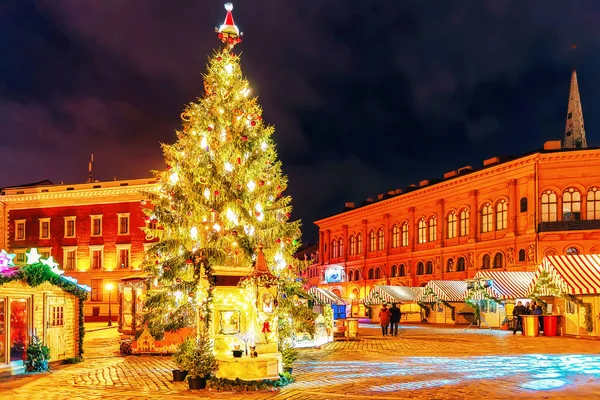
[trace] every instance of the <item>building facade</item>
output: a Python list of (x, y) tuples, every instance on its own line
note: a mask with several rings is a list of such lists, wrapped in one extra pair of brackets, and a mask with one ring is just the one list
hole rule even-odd
[(67, 275), (76, 278), (80, 284), (89, 285), (92, 289), (90, 299), (85, 305), (86, 320), (108, 320), (109, 300), (113, 319), (118, 317), (118, 280), (141, 273), (140, 268), (144, 258), (145, 247), (155, 239), (146, 235), (141, 228), (152, 222), (146, 220), (140, 202), (144, 199), (141, 191), (156, 188), (156, 180), (152, 178), (122, 181), (97, 182), (71, 185), (55, 185), (47, 184), (24, 187), (5, 188), (0, 199), (0, 245), (16, 255), (15, 264), (26, 262), (25, 252), (36, 247), (43, 258), (53, 257)]
[(564, 141), (548, 141), (541, 150), (508, 161), (495, 157), (485, 160), (481, 169), (466, 166), (444, 174), (443, 179), (434, 181), (426, 180), (402, 190), (398, 189), (368, 200), (358, 207), (348, 202), (344, 212), (315, 222), (319, 229), (319, 245), (317, 260), (305, 273), (310, 286), (326, 286), (340, 296), (355, 301), (364, 299), (374, 285), (424, 286), (429, 280), (460, 280), (473, 277), (478, 271), (488, 269), (515, 271), (533, 270), (545, 255), (600, 252), (600, 149), (588, 149), (585, 134), (576, 75), (573, 71)]

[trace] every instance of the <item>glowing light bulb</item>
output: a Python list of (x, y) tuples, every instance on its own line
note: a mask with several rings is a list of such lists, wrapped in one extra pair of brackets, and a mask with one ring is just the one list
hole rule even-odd
[(256, 217), (258, 221), (262, 222), (264, 219), (263, 207), (262, 206), (258, 201), (255, 206), (255, 211), (256, 209), (257, 213)]
[(227, 209), (226, 212), (226, 216), (234, 225), (238, 225), (238, 218), (234, 211), (231, 209)]
[(202, 136), (202, 138), (200, 144), (201, 148), (207, 148), (207, 141), (206, 136)]
[(221, 228), (219, 224), (215, 223), (213, 226), (213, 228), (216, 232), (220, 232)]
[(198, 229), (196, 227), (192, 227), (190, 230), (190, 235), (193, 240), (197, 239), (198, 237)]
[(260, 147), (262, 151), (266, 151), (268, 147), (268, 144), (266, 142), (262, 142), (260, 146)]
[(210, 197), (210, 190), (207, 188), (205, 188), (203, 194), (206, 199), (209, 199)]
[(195, 136), (196, 134), (197, 136), (197, 131), (195, 130), (193, 130), (192, 129), (191, 134)]
[(249, 95), (250, 91), (250, 89), (249, 88), (245, 88), (240, 91), (240, 92), (242, 96), (247, 97)]
[(169, 179), (172, 184), (176, 184), (178, 182), (179, 178), (177, 172), (173, 172), (170, 177)]
[(253, 236), (255, 232), (255, 230), (254, 226), (250, 225), (249, 226), (245, 226), (244, 229), (245, 233), (249, 236)]
[(225, 162), (224, 167), (224, 169), (228, 172), (232, 172), (234, 168), (232, 164), (228, 162)]
[(226, 130), (224, 129), (222, 129), (220, 138), (221, 138), (222, 141), (225, 142), (227, 137), (226, 132)]
[(255, 182), (251, 180), (247, 185), (248, 189), (252, 192), (255, 188), (256, 186)]
[(228, 64), (223, 68), (225, 69), (227, 73), (231, 74), (233, 72), (234, 66), (232, 64)]

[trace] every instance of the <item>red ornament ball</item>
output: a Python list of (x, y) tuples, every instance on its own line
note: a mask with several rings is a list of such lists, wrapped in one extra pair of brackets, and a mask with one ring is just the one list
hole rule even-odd
[(176, 278), (176, 283), (181, 283), (182, 282), (181, 278)]
[(250, 125), (254, 127), (255, 125), (256, 127), (256, 121), (252, 121), (251, 120)]
[(220, 61), (218, 62), (222, 61), (222, 57), (218, 56), (220, 57), (217, 57), (217, 61)]
[(187, 259), (189, 260), (186, 260), (186, 264), (192, 264), (192, 260), (191, 259)]
[(255, 217), (259, 217), (261, 214), (260, 212), (256, 211), (255, 215), (257, 216)]
[(167, 170), (169, 170), (169, 172), (172, 168), (172, 166), (168, 165), (167, 166)]
[(291, 214), (292, 213), (286, 213), (286, 217), (289, 218), (290, 218)]
[(237, 157), (237, 164), (241, 164), (241, 157)]
[(278, 193), (277, 196), (277, 197), (281, 197), (282, 195), (282, 193)]
[(279, 238), (277, 238), (276, 241), (276, 243), (279, 243), (277, 244), (281, 243), (281, 239)]
[(238, 234), (239, 233), (235, 230), (234, 230), (231, 232), (233, 236), (237, 236)]
[(213, 130), (213, 127), (212, 126), (208, 126), (207, 129), (209, 132)]
[(264, 186), (265, 184), (266, 183), (262, 180), (260, 180), (259, 183), (260, 186)]
[(145, 220), (148, 221), (150, 220), (150, 217), (149, 216), (145, 216)]
[(246, 135), (242, 136), (242, 140), (245, 141), (249, 140), (248, 139), (248, 136), (244, 136)]
[(215, 190), (214, 194), (217, 196), (221, 193), (217, 190)]

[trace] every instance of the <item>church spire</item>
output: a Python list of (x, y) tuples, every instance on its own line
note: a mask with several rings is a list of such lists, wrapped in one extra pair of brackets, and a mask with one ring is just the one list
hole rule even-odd
[(568, 111), (564, 139), (562, 148), (587, 148), (587, 144), (584, 126), (583, 116), (577, 79), (577, 75), (575, 70), (573, 70), (571, 80), (568, 107)]

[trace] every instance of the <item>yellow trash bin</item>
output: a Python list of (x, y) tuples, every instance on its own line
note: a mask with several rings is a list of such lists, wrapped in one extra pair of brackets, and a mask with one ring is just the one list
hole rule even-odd
[(349, 338), (354, 338), (358, 337), (358, 318), (347, 318), (346, 321), (346, 326), (348, 327), (347, 334)]
[(538, 318), (541, 317), (538, 315), (522, 315), (524, 332), (524, 336), (534, 337), (539, 335), (539, 322)]

